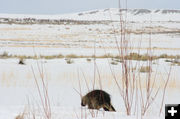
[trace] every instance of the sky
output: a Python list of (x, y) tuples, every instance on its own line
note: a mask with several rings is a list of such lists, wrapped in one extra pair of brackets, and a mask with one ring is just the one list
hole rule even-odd
[[(74, 13), (84, 11), (92, 10), (96, 9), (113, 8), (118, 8), (118, 0), (0, 0), (0, 13), (4, 13), (23, 14), (59, 14)], [(156, 9), (180, 9), (180, 0), (127, 0), (127, 8), (137, 8)], [(121, 3), (122, 7), (125, 7), (126, 0), (121, 0)]]

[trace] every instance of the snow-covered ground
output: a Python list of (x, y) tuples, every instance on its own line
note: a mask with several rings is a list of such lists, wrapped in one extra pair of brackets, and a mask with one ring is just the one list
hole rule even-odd
[[(109, 65), (108, 60), (111, 62), (112, 59), (96, 59), (97, 66), (95, 69), (93, 60), (89, 61), (85, 58), (79, 58), (73, 59), (73, 64), (67, 64), (65, 59), (54, 59), (50, 60), (40, 59), (41, 60), (29, 59), (25, 59), (25, 65), (18, 64), (19, 59), (10, 58), (8, 59), (0, 59), (0, 119), (13, 119), (25, 110), (26, 114), (33, 111), (36, 115), (42, 118), (41, 113), (38, 108), (41, 103), (33, 73), (33, 69), (38, 81), (41, 81), (40, 74), (37, 65), (43, 65), (45, 79), (48, 83), (49, 98), (50, 98), (52, 114), (53, 119), (80, 119), (93, 118), (92, 111), (80, 107), (81, 98), (77, 91), (80, 91), (79, 86), (79, 82), (80, 80), (83, 95), (87, 93), (88, 89), (84, 79), (88, 80), (87, 81), (91, 90), (93, 86), (94, 72), (96, 69), (96, 83), (95, 88), (100, 88), (99, 81), (101, 78), (102, 88), (110, 94), (112, 99), (112, 104), (118, 112), (113, 112), (95, 111), (95, 118), (100, 119), (117, 119), (121, 118), (132, 119), (137, 119), (141, 118), (140, 101), (138, 108), (132, 110), (132, 116), (127, 116), (123, 101), (118, 89), (117, 85), (114, 80)], [(8, 24), (4, 23), (0, 24), (0, 54), (6, 52), (10, 55), (23, 55), (30, 56), (38, 54), (39, 55), (55, 55), (61, 54), (65, 55), (69, 54), (82, 55), (94, 55), (94, 45), (96, 48), (96, 55), (104, 55), (106, 49), (106, 53), (114, 54), (118, 54), (116, 39), (120, 41), (120, 33), (119, 14), (118, 9), (105, 9), (103, 10), (99, 10), (63, 15), (20, 15), (0, 14), (0, 18), (6, 18), (21, 19), (25, 18), (48, 19), (54, 20), (61, 19), (81, 20), (90, 21), (98, 21), (105, 20), (107, 23), (81, 24), (61, 24), (57, 25), (47, 24)], [(126, 39), (128, 39), (132, 49), (132, 52), (138, 52), (142, 54), (146, 53), (149, 46), (149, 40), (150, 40), (154, 55), (168, 54), (169, 55), (180, 55), (180, 15), (179, 10), (142, 10), (128, 10), (127, 15), (127, 34)], [(156, 81), (155, 90), (160, 86), (160, 90), (158, 95), (146, 114), (143, 118), (148, 119), (164, 119), (164, 106), (160, 117), (159, 114), (159, 107), (161, 106), (163, 87), (168, 76), (168, 72), (172, 64), (164, 61), (166, 59), (159, 59), (154, 61), (153, 62), (153, 68), (152, 77), (155, 77)], [(168, 84), (164, 104), (179, 103), (180, 97), (180, 66), (174, 64), (171, 71), (170, 80)], [(121, 62), (116, 65), (110, 65), (118, 78), (121, 79)], [(136, 67), (136, 64), (146, 65), (147, 63), (143, 61), (131, 61), (135, 69), (141, 67)], [(145, 73), (141, 73), (142, 83), (146, 77)], [(138, 112), (134, 116), (133, 112)], [(123, 15), (127, 12), (123, 11)], [(42, 89), (40, 82), (40, 89)], [(145, 86), (143, 85), (143, 91)]]
[[(82, 113), (88, 115), (87, 118), (92, 118), (88, 111), (81, 112), (80, 102), (81, 100), (80, 95), (76, 91), (80, 91), (79, 86), (79, 80), (81, 84), (82, 95), (88, 92), (88, 89), (85, 83), (84, 75), (88, 83), (90, 89), (92, 89), (92, 82), (94, 78), (94, 65), (93, 61), (89, 62), (85, 59), (73, 59), (74, 63), (70, 64), (67, 64), (65, 59), (43, 60), (25, 60), (26, 65), (18, 65), (18, 59), (1, 59), (0, 62), (0, 71), (0, 83), (1, 81), (0, 90), (0, 96), (1, 94), (0, 103), (0, 119), (11, 119), (24, 111), (24, 109), (28, 110), (30, 108), (38, 108), (36, 104), (41, 104), (32, 70), (32, 66), (36, 76), (39, 81), (41, 80), (37, 65), (38, 61), (39, 65), (43, 64), (44, 68), (45, 75), (45, 79), (48, 83), (49, 98), (50, 98), (53, 119), (65, 118), (76, 118), (76, 112), (79, 117)], [(119, 93), (118, 87), (113, 79), (108, 63), (107, 59), (97, 59), (96, 61), (100, 75), (102, 83), (102, 88), (106, 91), (111, 94), (112, 103), (117, 111), (116, 113), (112, 112), (109, 113), (101, 111), (98, 113), (97, 118), (115, 118), (124, 117), (130, 119), (137, 118), (137, 115), (127, 116), (126, 115), (123, 101)], [(180, 74), (180, 66), (173, 66), (173, 68), (170, 81), (168, 85), (166, 94), (165, 99), (165, 104), (174, 103), (179, 103), (180, 97), (179, 93), (180, 89)], [(167, 72), (170, 68), (170, 64), (165, 62), (164, 60), (159, 60), (154, 63), (153, 68), (153, 72), (152, 76), (156, 75), (156, 82), (161, 85), (160, 89), (162, 89), (165, 81), (167, 77)], [(162, 96), (162, 90), (160, 90), (157, 98), (145, 117), (146, 118), (160, 118), (164, 119), (164, 107), (163, 112), (160, 117), (159, 116), (159, 108), (161, 104)], [(120, 79), (121, 71), (121, 62), (117, 65), (113, 65), (111, 66), (114, 71), (116, 76)], [(99, 88), (98, 77), (96, 73), (96, 83), (95, 88)], [(142, 74), (142, 80), (143, 78), (145, 74)], [(40, 87), (41, 89), (42, 84), (40, 82)], [(145, 64), (145, 61), (140, 63)], [(36, 111), (37, 115), (40, 112)], [(156, 85), (154, 88), (157, 89)], [(28, 99), (30, 104), (28, 104)], [(158, 70), (158, 72), (155, 71)]]

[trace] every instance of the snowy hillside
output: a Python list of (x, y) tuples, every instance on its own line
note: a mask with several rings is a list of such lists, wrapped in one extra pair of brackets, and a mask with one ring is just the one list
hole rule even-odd
[[(113, 8), (109, 9), (95, 10), (78, 13), (67, 14), (61, 15), (32, 15), (14, 14), (0, 14), (0, 23), (5, 23), (9, 22), (14, 23), (37, 23), (55, 23), (57, 24), (60, 22), (63, 22), (63, 20), (74, 20), (89, 21), (93, 21), (108, 20), (119, 21), (119, 14), (122, 13), (124, 17), (125, 16), (126, 16), (126, 20), (131, 21), (180, 21), (180, 10), (159, 10), (137, 9), (130, 9), (126, 10), (124, 9), (120, 10), (116, 8)], [(37, 22), (41, 20), (43, 22)], [(59, 22), (58, 21), (56, 20), (59, 20)]]
[[(94, 47), (94, 40), (97, 39), (97, 55), (103, 55), (104, 53), (103, 46), (109, 49), (107, 53), (113, 54), (117, 54), (115, 39), (113, 33), (120, 39), (119, 15), (120, 13), (118, 9), (112, 8), (110, 9), (96, 10), (77, 13), (61, 15), (32, 15), (10, 14), (0, 14), (0, 44), (1, 48), (0, 52), (1, 54), (6, 51), (10, 54), (21, 55), (34, 55), (33, 47), (36, 47), (36, 51), (40, 54), (44, 55), (65, 54), (88, 55), (93, 55), (93, 50), (88, 49)], [(140, 41), (143, 43), (141, 53), (145, 53), (148, 46), (147, 41), (149, 38), (149, 34), (151, 33), (152, 46), (154, 49), (154, 54), (172, 54), (176, 55), (179, 54), (180, 47), (179, 47), (180, 19), (180, 10), (157, 10), (137, 9), (132, 10), (121, 10), (122, 15), (124, 20), (129, 20), (126, 25), (127, 34), (130, 34), (129, 40), (133, 41), (135, 52), (137, 51), (139, 42)], [(144, 34), (141, 38), (140, 34)], [(171, 45), (168, 45), (170, 41)]]

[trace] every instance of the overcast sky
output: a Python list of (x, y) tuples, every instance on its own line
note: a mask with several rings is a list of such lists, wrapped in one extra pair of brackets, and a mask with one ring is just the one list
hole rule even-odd
[[(32, 14), (54, 14), (71, 13), (90, 10), (96, 9), (111, 8), (117, 8), (118, 6), (118, 0), (0, 0), (0, 13), (13, 13)], [(127, 0), (128, 9), (129, 8), (138, 8), (157, 9), (180, 9), (180, 0)], [(123, 6), (125, 6), (124, 2), (123, 4), (122, 2)], [(126, 0), (122, 0), (124, 1)]]

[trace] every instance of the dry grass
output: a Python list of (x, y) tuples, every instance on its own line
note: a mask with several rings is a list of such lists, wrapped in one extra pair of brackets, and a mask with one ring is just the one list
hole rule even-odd
[(16, 116), (15, 119), (25, 119), (25, 110), (24, 112)]
[(137, 53), (133, 53), (133, 52), (129, 54), (124, 54), (124, 56), (108, 54), (96, 56), (92, 55), (91, 56), (85, 55), (68, 54), (68, 55), (59, 54), (55, 55), (40, 55), (40, 57), (35, 56), (37, 55), (32, 56), (22, 55), (10, 55), (8, 52), (4, 51), (1, 55), (0, 53), (0, 58), (11, 58), (28, 59), (49, 59), (66, 58), (87, 58), (87, 61), (91, 59), (89, 58), (110, 58), (114, 59), (114, 61), (118, 62), (122, 62), (122, 58), (126, 60), (131, 60), (144, 61), (148, 61), (148, 59), (152, 59), (153, 60), (165, 58), (173, 60), (174, 59), (180, 59), (180, 55), (170, 55), (164, 54), (157, 56), (151, 56), (147, 54), (143, 54), (143, 55)]
[(150, 59), (151, 58), (153, 60), (157, 59), (159, 57), (153, 56), (151, 56), (147, 54), (141, 55), (137, 53), (130, 53), (130, 55), (126, 55), (125, 58), (125, 59), (132, 60), (137, 60), (146, 61)]
[(5, 31), (3, 30), (7, 31), (11, 31), (12, 29), (12, 31), (19, 30), (32, 30), (32, 29), (28, 27), (24, 27), (20, 28), (16, 27), (18, 28), (0, 28), (0, 31)]
[(74, 54), (70, 54), (65, 56), (67, 58), (77, 58), (82, 57)]

